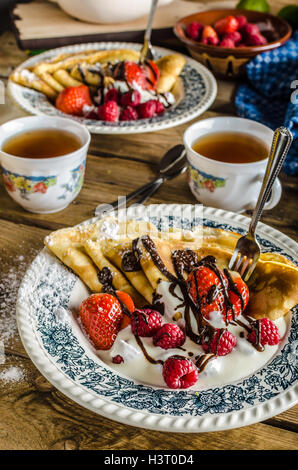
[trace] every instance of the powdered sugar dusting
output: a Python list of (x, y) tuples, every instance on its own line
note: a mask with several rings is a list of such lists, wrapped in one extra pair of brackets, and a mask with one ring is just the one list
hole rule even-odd
[(0, 381), (3, 381), (4, 383), (15, 382), (19, 382), (25, 379), (25, 373), (20, 367), (12, 366), (0, 372)]
[(13, 338), (17, 331), (16, 320), (16, 303), (17, 295), (20, 283), (28, 265), (25, 261), (24, 255), (18, 255), (20, 256), (8, 258), (5, 256), (7, 268), (4, 266), (0, 274), (0, 339), (5, 345)]

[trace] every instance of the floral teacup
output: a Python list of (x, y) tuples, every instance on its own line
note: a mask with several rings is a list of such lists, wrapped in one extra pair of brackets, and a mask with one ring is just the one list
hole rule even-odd
[[(198, 121), (187, 129), (184, 135), (184, 144), (187, 152), (188, 168), (188, 180), (190, 188), (195, 197), (204, 205), (235, 212), (241, 212), (254, 209), (258, 198), (267, 164), (268, 158), (251, 163), (229, 163), (208, 158), (196, 152), (192, 147), (195, 141), (203, 135), (221, 132), (237, 132), (249, 134), (261, 139), (270, 149), (274, 132), (269, 128), (257, 122), (247, 119), (235, 117), (217, 117)], [(278, 177), (275, 182), (269, 199), (266, 203), (264, 209), (270, 209), (277, 205), (280, 199), (282, 191)]]
[[(90, 141), (89, 131), (82, 125), (70, 119), (60, 117), (40, 116), (31, 116), (10, 121), (0, 126), (0, 159), (4, 184), (9, 195), (26, 210), (36, 213), (50, 213), (57, 212), (67, 207), (78, 194), (82, 186), (84, 177), (87, 152)], [(76, 135), (80, 140), (82, 144), (78, 150), (65, 155), (49, 158), (26, 158), (14, 156), (6, 153), (1, 149), (6, 140), (18, 134), (39, 129), (62, 129)]]

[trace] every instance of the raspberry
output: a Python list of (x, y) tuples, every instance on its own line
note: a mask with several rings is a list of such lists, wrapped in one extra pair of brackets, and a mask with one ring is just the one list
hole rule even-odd
[(150, 118), (154, 116), (156, 111), (156, 105), (155, 101), (157, 100), (150, 100), (146, 102), (141, 104), (137, 107), (138, 113), (140, 118)]
[(119, 108), (116, 102), (112, 100), (108, 101), (104, 104), (98, 107), (98, 115), (100, 120), (114, 122), (118, 120), (119, 116)]
[(120, 364), (120, 363), (124, 362), (124, 360), (122, 356), (121, 355), (117, 355), (112, 358), (112, 362), (116, 364)]
[(130, 90), (122, 95), (120, 101), (120, 102), (123, 107), (130, 106), (137, 106), (140, 104), (141, 98), (140, 92), (137, 90)]
[(218, 37), (208, 37), (207, 40), (208, 40), (208, 44), (211, 45), (215, 46), (219, 44), (219, 40)]
[(118, 104), (119, 104), (120, 98), (119, 91), (117, 89), (113, 88), (111, 88), (106, 94), (104, 100), (105, 103), (109, 101), (114, 101)]
[(229, 33), (225, 35), (223, 39), (229, 39), (233, 41), (236, 45), (241, 42), (242, 38), (241, 33), (240, 35), (239, 31), (234, 31), (236, 32)]
[(279, 331), (277, 327), (269, 318), (264, 318), (255, 321), (253, 325), (252, 330), (248, 335), (247, 339), (256, 346), (258, 343), (258, 331), (260, 331), (259, 343), (263, 346), (267, 345), (274, 345), (278, 344), (280, 340), (280, 336)]
[(183, 345), (185, 341), (185, 336), (183, 332), (178, 325), (168, 323), (163, 325), (157, 332), (153, 338), (153, 342), (155, 346), (161, 347), (163, 349), (168, 349), (178, 347)]
[(236, 18), (238, 22), (238, 29), (240, 29), (244, 27), (247, 23), (247, 18), (243, 15), (238, 15), (240, 16), (236, 16)]
[(225, 38), (219, 43), (220, 47), (230, 48), (234, 48), (235, 47), (235, 43), (231, 39)]
[(191, 22), (187, 27), (186, 31), (186, 35), (190, 38), (194, 40), (199, 40), (199, 37), (201, 32), (203, 28), (203, 25), (197, 22)]
[(214, 337), (210, 343), (206, 342), (203, 342), (202, 345), (203, 348), (206, 353), (212, 353), (218, 356), (223, 356), (229, 354), (236, 345), (237, 343), (236, 337), (233, 334), (226, 330), (217, 329), (217, 331)]
[(160, 114), (164, 112), (165, 110), (165, 108), (162, 102), (157, 100), (156, 101), (155, 107), (156, 106), (155, 110), (156, 114)]
[(176, 355), (170, 357), (164, 362), (163, 369), (163, 376), (166, 383), (170, 388), (177, 389), (188, 388), (192, 386), (197, 382), (199, 373), (195, 365), (192, 361), (185, 357)]
[(160, 313), (156, 311), (149, 308), (145, 308), (143, 309), (136, 309), (133, 313), (131, 317), (131, 326), (133, 334), (137, 335), (141, 337), (150, 337), (155, 335), (155, 334), (161, 326), (162, 322), (162, 317)]
[(247, 23), (241, 30), (240, 32), (243, 34), (245, 35), (243, 36), (254, 34), (260, 34), (260, 31), (257, 25), (252, 23)]
[(84, 116), (85, 119), (98, 120), (98, 112), (97, 114), (96, 109), (91, 109), (93, 110), (88, 111)]
[(256, 46), (268, 44), (266, 38), (259, 33), (257, 34), (251, 34), (247, 35), (246, 40), (246, 44), (250, 46)]
[(122, 111), (120, 115), (120, 121), (130, 121), (137, 120), (138, 118), (138, 114), (135, 108), (131, 106), (126, 106)]

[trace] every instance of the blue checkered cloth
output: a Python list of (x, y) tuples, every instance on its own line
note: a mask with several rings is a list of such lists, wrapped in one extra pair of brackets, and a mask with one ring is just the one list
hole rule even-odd
[(240, 85), (237, 91), (235, 101), (236, 111), (239, 116), (251, 119), (266, 125), (271, 128), (274, 129), (283, 125), (289, 128), (293, 135), (293, 142), (285, 162), (283, 170), (287, 175), (298, 175), (298, 30), (287, 43), (279, 48), (258, 55), (246, 65), (246, 70), (248, 79), (248, 83)]

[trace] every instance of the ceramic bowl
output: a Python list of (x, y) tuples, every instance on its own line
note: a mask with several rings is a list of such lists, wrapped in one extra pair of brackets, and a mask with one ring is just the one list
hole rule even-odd
[[(56, 3), (68, 14), (80, 20), (87, 22), (103, 24), (112, 24), (132, 21), (149, 14), (151, 4), (151, 0), (83, 0), (50, 0), (55, 3)], [(159, 0), (159, 6), (165, 5), (172, 2), (172, 0)]]
[[(250, 10), (232, 9), (217, 9), (190, 15), (179, 20), (174, 27), (174, 34), (185, 44), (193, 58), (204, 64), (219, 78), (235, 78), (244, 74), (244, 70), (245, 64), (259, 53), (268, 51), (278, 47), (285, 43), (290, 37), (292, 33), (291, 27), (285, 20), (273, 15)], [(196, 21), (204, 25), (212, 25), (218, 20), (228, 15), (238, 16), (239, 15), (245, 15), (249, 23), (258, 23), (261, 33), (265, 36), (268, 41), (267, 45), (235, 48), (225, 48), (217, 46), (207, 45), (194, 40), (186, 36), (186, 28), (191, 22)], [(269, 36), (270, 32), (266, 31), (266, 26), (270, 21), (276, 33), (276, 37)]]

